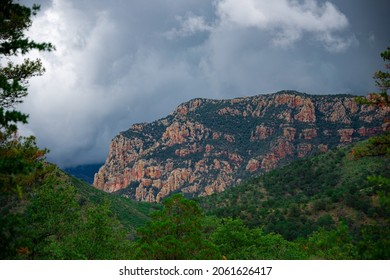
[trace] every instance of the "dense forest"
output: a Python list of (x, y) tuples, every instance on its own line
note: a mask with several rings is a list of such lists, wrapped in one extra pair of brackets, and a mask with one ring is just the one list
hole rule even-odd
[[(390, 259), (389, 225), (390, 209), (390, 180), (389, 176), (390, 134), (386, 133), (349, 147), (343, 147), (309, 158), (300, 160), (261, 176), (249, 180), (222, 193), (208, 197), (190, 200), (180, 195), (172, 195), (158, 204), (135, 202), (114, 194), (107, 194), (65, 173), (54, 165), (46, 162), (45, 155), (49, 151), (40, 149), (36, 144), (34, 137), (21, 137), (17, 135), (17, 124), (28, 122), (28, 116), (14, 108), (27, 95), (28, 79), (44, 73), (42, 62), (25, 59), (20, 65), (9, 62), (0, 68), (0, 259), (242, 259)], [(1, 9), (0, 54), (2, 59), (27, 53), (32, 50), (51, 51), (55, 48), (49, 43), (38, 43), (25, 37), (24, 32), (31, 24), (31, 18), (38, 12), (39, 7), (28, 8), (10, 1), (3, 1)], [(379, 72), (374, 76), (383, 92), (358, 100), (373, 106), (389, 106), (387, 91), (389, 87), (389, 73)], [(390, 57), (390, 48), (381, 55), (387, 61)]]

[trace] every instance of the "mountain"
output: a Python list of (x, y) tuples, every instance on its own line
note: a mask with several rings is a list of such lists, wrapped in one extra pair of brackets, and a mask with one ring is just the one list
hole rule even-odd
[(306, 156), (325, 152), (335, 147), (345, 145), (379, 133), (387, 129), (383, 124), (385, 119), (389, 114), (389, 108), (382, 109), (356, 104), (352, 95), (310, 95), (293, 91), (283, 91), (274, 94), (260, 95), (227, 100), (195, 99), (178, 106), (174, 112), (162, 119), (149, 123), (134, 124), (129, 130), (122, 132), (112, 140), (107, 160), (95, 176), (93, 185), (97, 188), (109, 192), (118, 192), (132, 199), (158, 203), (163, 198), (173, 193), (180, 192), (189, 197), (206, 196), (223, 191), (254, 175), (258, 175)]
[(94, 175), (98, 172), (99, 168), (104, 164), (102, 163), (98, 164), (93, 164), (81, 165), (73, 167), (64, 168), (63, 170), (73, 176), (80, 179), (89, 184), (92, 185), (94, 180)]

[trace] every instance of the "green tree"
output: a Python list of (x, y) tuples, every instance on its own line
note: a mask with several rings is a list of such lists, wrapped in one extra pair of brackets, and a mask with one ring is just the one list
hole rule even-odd
[(359, 259), (374, 260), (390, 260), (390, 238), (389, 240), (390, 232), (389, 223), (376, 223), (372, 225), (366, 225), (361, 227), (359, 232), (360, 238), (357, 243), (358, 255)]
[(197, 204), (193, 201), (185, 199), (182, 195), (174, 195), (163, 201), (163, 210), (152, 213), (151, 220), (146, 226), (138, 230), (139, 239), (137, 253), (137, 258), (142, 259), (162, 260), (167, 259), (177, 260), (184, 259), (215, 259), (220, 258), (218, 250), (204, 235), (202, 223), (203, 216), (200, 209)]
[(16, 135), (18, 123), (26, 123), (29, 116), (15, 109), (16, 105), (22, 102), (24, 97), (28, 94), (28, 82), (30, 78), (41, 75), (45, 71), (39, 59), (33, 60), (24, 57), (23, 63), (17, 64), (12, 61), (17, 56), (24, 55), (33, 50), (46, 51), (50, 51), (55, 48), (49, 43), (38, 43), (26, 37), (25, 33), (32, 24), (32, 18), (39, 11), (39, 6), (35, 5), (31, 8), (26, 7), (10, 0), (1, 0), (0, 11), (0, 192), (4, 192), (15, 191), (20, 193), (21, 186), (19, 183), (19, 175), (26, 175), (38, 168), (41, 164), (35, 165), (45, 154), (47, 150), (41, 150), (36, 146), (34, 137), (23, 138)]
[(42, 150), (37, 147), (34, 137), (17, 137), (17, 124), (22, 123), (27, 123), (28, 116), (14, 108), (28, 93), (28, 80), (32, 77), (40, 75), (44, 72), (41, 61), (25, 58), (22, 63), (18, 64), (12, 61), (18, 56), (27, 54), (30, 50), (50, 51), (55, 48), (49, 43), (38, 43), (26, 37), (25, 32), (31, 26), (33, 17), (40, 8), (36, 5), (31, 8), (26, 7), (11, 0), (0, 0), (0, 215), (0, 257), (5, 258), (12, 258), (16, 253), (23, 227), (23, 221), (21, 211), (24, 202), (16, 200), (22, 197), (22, 189), (26, 187), (33, 187), (37, 185), (45, 169), (43, 165), (44, 156), (47, 150)]
[(304, 251), (300, 249), (296, 243), (285, 240), (281, 235), (272, 233), (266, 234), (260, 228), (251, 229), (245, 226), (241, 220), (228, 218), (221, 221), (220, 225), (214, 232), (212, 236), (212, 240), (218, 247), (221, 253), (228, 259), (254, 260), (257, 259), (280, 260), (293, 259), (305, 259), (308, 257)]
[(349, 232), (348, 226), (344, 223), (340, 223), (336, 229), (328, 231), (324, 229), (320, 229), (309, 236), (305, 242), (305, 247), (312, 258), (319, 259), (341, 260), (346, 259), (353, 259), (357, 258), (357, 249)]
[(50, 51), (54, 49), (53, 45), (49, 43), (38, 43), (26, 37), (25, 33), (32, 24), (32, 18), (39, 10), (39, 6), (35, 5), (31, 8), (23, 6), (10, 0), (1, 0), (0, 15), (0, 56), (1, 60), (0, 77), (0, 117), (1, 139), (17, 130), (16, 124), (19, 122), (26, 123), (28, 116), (12, 108), (17, 104), (21, 103), (23, 98), (28, 95), (28, 80), (32, 77), (42, 75), (44, 70), (40, 59), (32, 60), (25, 58), (21, 64), (15, 64), (11, 59), (17, 56), (26, 54), (32, 50), (46, 51)]
[[(358, 243), (359, 254), (360, 258), (369, 259), (389, 259), (390, 245), (389, 239), (390, 229), (390, 178), (387, 176), (378, 176), (374, 175), (368, 177), (367, 180), (372, 187), (372, 191), (375, 193), (378, 199), (377, 206), (377, 213), (381, 218), (376, 220), (373, 224), (363, 226), (360, 230), (360, 239)], [(373, 156), (390, 158), (390, 131), (384, 132), (384, 134), (370, 138), (368, 141), (360, 145), (353, 150), (353, 158), (357, 158)], [(380, 93), (372, 93), (365, 97), (360, 97), (356, 100), (358, 103), (371, 105), (379, 108), (390, 107), (390, 99), (387, 91), (390, 89), (390, 73), (379, 70), (374, 75), (376, 86), (380, 89)], [(385, 51), (380, 54), (385, 62), (385, 68), (390, 70), (390, 46)], [(388, 127), (390, 120), (386, 119), (384, 124)]]
[(389, 158), (390, 158), (390, 132), (386, 132), (381, 135), (375, 136), (370, 138), (365, 142), (363, 142), (357, 145), (352, 151), (353, 158), (356, 159), (364, 157), (370, 157), (385, 156)]
[(104, 259), (123, 259), (131, 257), (131, 245), (126, 232), (111, 212), (109, 203), (105, 201), (99, 204), (86, 203), (80, 200), (75, 188), (60, 181), (55, 173), (49, 175), (45, 180), (44, 184), (36, 188), (30, 193), (26, 208), (20, 216), (21, 224), (19, 225), (22, 229), (15, 243), (17, 255), (10, 258), (35, 259)]

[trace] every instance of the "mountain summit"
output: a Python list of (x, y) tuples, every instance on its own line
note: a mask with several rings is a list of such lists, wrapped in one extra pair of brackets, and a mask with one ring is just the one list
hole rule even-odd
[(94, 186), (107, 192), (119, 192), (133, 199), (151, 202), (157, 202), (174, 192), (180, 192), (188, 196), (206, 196), (217, 192), (221, 192), (251, 176), (263, 173), (299, 158), (326, 151), (335, 147), (351, 143), (379, 133), (387, 129), (383, 124), (385, 119), (389, 114), (389, 109), (378, 109), (369, 106), (356, 104), (352, 95), (309, 95), (293, 91), (283, 91), (273, 94), (262, 95), (224, 100), (194, 99), (177, 107), (175, 111), (165, 118), (150, 123), (134, 124), (129, 130), (122, 132), (112, 140), (108, 157), (106, 161), (94, 178)]

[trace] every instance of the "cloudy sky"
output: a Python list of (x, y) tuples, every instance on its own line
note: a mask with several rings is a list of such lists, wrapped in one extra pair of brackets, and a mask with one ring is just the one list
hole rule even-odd
[(22, 110), (30, 114), (29, 124), (21, 129), (24, 133), (37, 135), (39, 146), (50, 148), (49, 160), (63, 166), (104, 162), (107, 155), (110, 141), (114, 136), (138, 122), (149, 122), (163, 117), (174, 110), (177, 105), (195, 97), (218, 98), (229, 98), (275, 92), (284, 89), (291, 89), (313, 94), (349, 93), (363, 95), (375, 89), (372, 74), (384, 66), (379, 54), (390, 45), (390, 35), (387, 29), (390, 24), (388, 13), (390, 4), (388, 0), (203, 0), (34, 0), (20, 0), (25, 5), (41, 4), (41, 10), (29, 31), (29, 36), (38, 41), (49, 41), (55, 44), (57, 50), (51, 53), (31, 54), (42, 59), (47, 73), (30, 81), (30, 94), (22, 105)]

